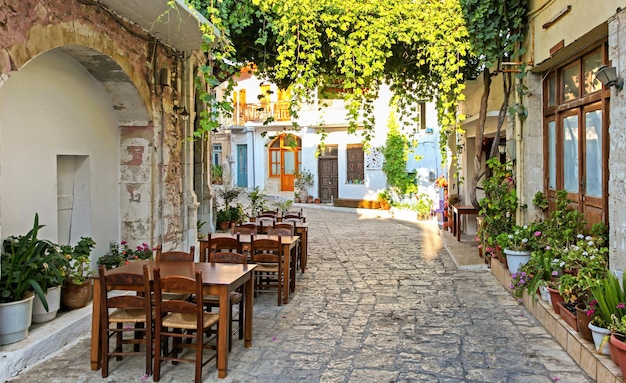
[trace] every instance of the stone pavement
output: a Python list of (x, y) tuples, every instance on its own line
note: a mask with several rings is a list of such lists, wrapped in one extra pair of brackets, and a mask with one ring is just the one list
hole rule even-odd
[[(308, 208), (304, 205), (310, 227), (309, 262), (306, 273), (298, 275), (296, 291), (289, 304), (277, 307), (274, 294), (255, 298), (253, 348), (245, 349), (242, 341), (236, 340), (229, 358), (229, 371), (226, 379), (218, 379), (213, 362), (204, 368), (203, 381), (242, 382), (341, 382), (345, 383), (392, 382), (592, 382), (526, 309), (518, 304), (486, 268), (459, 269), (443, 243), (453, 237), (448, 233), (440, 233), (436, 223), (409, 222), (390, 219), (379, 211), (367, 212), (343, 209)], [(100, 371), (89, 370), (89, 339), (85, 338), (46, 361), (28, 369), (9, 382), (131, 382), (152, 381), (143, 376), (143, 358), (132, 357), (110, 363), (111, 375), (102, 380)], [(161, 377), (161, 382), (189, 382), (193, 380), (193, 366), (189, 364), (164, 364)]]

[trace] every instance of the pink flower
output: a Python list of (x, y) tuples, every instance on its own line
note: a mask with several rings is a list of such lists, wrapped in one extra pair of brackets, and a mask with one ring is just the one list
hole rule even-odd
[(121, 245), (126, 245), (127, 243), (127, 241), (121, 241)]
[(536, 231), (534, 234), (535, 237), (537, 237), (541, 236), (542, 232), (540, 231)]
[(625, 304), (621, 302), (616, 306), (616, 308), (621, 309), (622, 309), (626, 308), (626, 304)]
[(595, 310), (591, 308), (587, 310), (587, 316), (593, 316), (595, 314)]

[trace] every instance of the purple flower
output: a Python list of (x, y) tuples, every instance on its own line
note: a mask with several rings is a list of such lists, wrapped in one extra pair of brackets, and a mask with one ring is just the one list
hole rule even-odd
[(535, 231), (534, 236), (537, 237), (541, 236), (542, 232), (540, 231)]
[(558, 276), (558, 271), (554, 270), (556, 271), (552, 271), (552, 276)]

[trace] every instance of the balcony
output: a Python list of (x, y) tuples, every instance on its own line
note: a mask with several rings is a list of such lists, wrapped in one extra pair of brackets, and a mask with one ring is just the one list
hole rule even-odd
[(244, 125), (248, 122), (262, 123), (269, 118), (273, 118), (273, 122), (291, 122), (291, 116), (289, 110), (289, 101), (279, 101), (277, 102), (252, 104), (236, 105), (233, 112), (232, 125)]

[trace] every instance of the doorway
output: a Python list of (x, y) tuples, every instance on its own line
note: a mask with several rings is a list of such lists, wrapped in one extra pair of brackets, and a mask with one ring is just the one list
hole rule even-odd
[(338, 198), (338, 160), (337, 155), (338, 149), (337, 145), (326, 145), (321, 155), (319, 161), (319, 193), (321, 201), (325, 203), (331, 203), (334, 199)]

